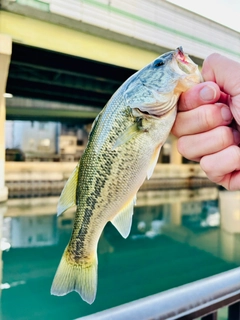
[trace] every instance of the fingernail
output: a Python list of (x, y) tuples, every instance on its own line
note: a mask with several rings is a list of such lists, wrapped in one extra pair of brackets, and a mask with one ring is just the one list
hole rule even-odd
[(239, 145), (240, 141), (240, 132), (236, 130), (233, 130), (233, 134), (234, 142), (237, 144), (235, 145)]
[(227, 106), (223, 106), (222, 108), (221, 106), (221, 111), (222, 119), (225, 121), (229, 121), (233, 118), (232, 114), (230, 110)]
[(211, 101), (216, 98), (217, 93), (215, 89), (216, 88), (214, 88), (210, 86), (205, 86), (200, 92), (200, 96), (202, 100), (207, 101)]

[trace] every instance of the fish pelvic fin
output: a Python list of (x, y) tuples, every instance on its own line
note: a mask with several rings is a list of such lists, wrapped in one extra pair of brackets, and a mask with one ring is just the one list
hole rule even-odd
[(129, 234), (131, 229), (133, 212), (133, 208), (136, 203), (136, 194), (133, 199), (123, 207), (121, 211), (111, 220), (111, 222), (115, 227), (121, 235), (123, 238), (127, 238)]
[(76, 205), (76, 194), (77, 184), (78, 178), (79, 164), (78, 164), (72, 173), (65, 185), (62, 191), (58, 202), (57, 211), (57, 216), (61, 215), (64, 212), (71, 207), (74, 207), (72, 206)]
[(147, 171), (147, 179), (149, 180), (151, 177), (156, 166), (159, 156), (162, 145), (161, 143), (155, 150), (150, 161)]
[(67, 254), (67, 250), (65, 250), (59, 265), (52, 284), (51, 291), (51, 295), (61, 296), (65, 295), (75, 290), (81, 297), (85, 301), (91, 305), (94, 301), (96, 296), (97, 286), (97, 254), (95, 253), (93, 257), (86, 259), (88, 260), (81, 260), (78, 264), (74, 261), (69, 260)]

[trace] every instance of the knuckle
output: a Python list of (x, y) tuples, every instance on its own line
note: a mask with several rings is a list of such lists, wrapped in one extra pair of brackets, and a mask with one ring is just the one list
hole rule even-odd
[(191, 143), (188, 136), (184, 136), (179, 138), (177, 144), (177, 148), (180, 154), (184, 157), (190, 160), (194, 160), (196, 157), (195, 153), (193, 152), (193, 148), (191, 148)]
[(207, 176), (209, 180), (210, 180), (215, 183), (219, 183), (220, 177), (215, 174), (215, 166), (214, 164), (208, 156), (205, 156), (201, 158), (200, 162), (200, 166)]
[(208, 175), (209, 172), (211, 172), (211, 165), (209, 169), (210, 162), (208, 161), (208, 157), (204, 156), (206, 157), (202, 157), (200, 161), (200, 165), (203, 171)]
[(232, 156), (234, 160), (235, 158), (235, 163), (238, 164), (240, 163), (240, 148), (238, 146), (234, 145), (231, 146), (232, 152)]
[(180, 137), (178, 140), (177, 144), (177, 148), (179, 152), (179, 153), (185, 157), (187, 157), (185, 150), (186, 150), (185, 141), (184, 137)]
[(199, 113), (199, 120), (200, 126), (202, 126), (207, 130), (212, 129), (214, 126), (214, 119), (213, 112), (212, 108), (202, 108)]
[(232, 129), (226, 126), (223, 126), (216, 128), (215, 133), (216, 136), (215, 141), (218, 148), (218, 150), (222, 150), (230, 146), (235, 144), (234, 141), (233, 133)]
[(190, 109), (188, 107), (188, 100), (187, 95), (188, 97), (187, 91), (186, 93), (182, 93), (179, 100), (179, 104), (181, 108), (181, 109), (186, 110)]
[(228, 127), (224, 126), (220, 126), (217, 131), (219, 148), (221, 149), (221, 150), (225, 148), (233, 143), (233, 139), (232, 130)]
[(184, 134), (186, 130), (184, 130), (186, 120), (185, 113), (183, 112), (178, 112), (176, 118), (176, 119), (173, 126), (171, 130), (171, 133), (178, 138), (184, 135)]
[(213, 53), (209, 55), (206, 60), (215, 60), (219, 58), (220, 57), (222, 56), (218, 53)]
[(188, 111), (193, 109), (197, 106), (195, 106), (196, 102), (197, 88), (195, 88), (199, 85), (196, 85), (189, 89), (185, 92), (181, 94), (178, 105), (180, 110), (184, 111)]
[(217, 61), (221, 56), (221, 55), (217, 53), (213, 53), (209, 55), (205, 60), (203, 64), (203, 68), (204, 70), (206, 66), (207, 68), (209, 63), (211, 66), (212, 61)]

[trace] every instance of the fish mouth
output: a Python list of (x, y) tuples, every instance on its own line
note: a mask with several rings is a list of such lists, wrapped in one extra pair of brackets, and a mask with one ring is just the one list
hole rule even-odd
[(176, 64), (174, 67), (174, 69), (178, 69), (178, 73), (182, 74), (190, 74), (188, 75), (195, 73), (198, 68), (198, 66), (190, 59), (188, 55), (184, 53), (183, 49), (180, 45), (175, 51), (173, 56), (174, 56), (176, 63)]
[(185, 82), (190, 84), (193, 85), (197, 83), (203, 82), (203, 79), (201, 74), (198, 68), (198, 65), (194, 63), (190, 57), (186, 54), (184, 52), (182, 48), (183, 47), (178, 47), (173, 54), (172, 67), (174, 71), (183, 76), (185, 76)]
[(167, 61), (169, 62), (169, 66), (176, 75), (170, 91), (168, 92), (162, 92), (157, 90), (146, 83), (141, 84), (151, 93), (152, 101), (142, 105), (136, 104), (131, 107), (135, 112), (135, 114), (141, 115), (145, 117), (152, 117), (157, 118), (161, 117), (170, 111), (176, 106), (178, 98), (182, 92), (184, 92), (195, 84), (202, 82), (202, 76), (198, 68), (197, 64), (194, 63), (188, 55), (184, 53), (182, 47), (178, 47), (175, 51), (171, 51), (171, 53), (168, 53)]

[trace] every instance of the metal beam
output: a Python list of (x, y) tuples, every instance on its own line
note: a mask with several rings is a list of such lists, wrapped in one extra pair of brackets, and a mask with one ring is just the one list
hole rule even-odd
[(44, 121), (57, 121), (68, 122), (68, 121), (80, 123), (82, 122), (86, 123), (88, 122), (92, 122), (101, 110), (100, 108), (75, 105), (74, 104), (64, 103), (49, 101), (45, 101), (37, 99), (30, 99), (18, 97), (15, 97), (11, 99), (7, 99), (6, 106), (7, 106), (6, 113), (6, 118), (9, 120), (19, 119), (26, 120), (36, 120), (36, 119)]
[[(77, 67), (75, 67), (75, 71), (71, 70), (69, 70), (64, 66), (62, 66), (60, 70), (60, 68), (53, 67), (54, 62), (50, 60), (50, 64), (46, 61), (45, 65), (39, 64), (39, 59), (33, 63), (25, 62), (21, 60), (21, 61), (12, 60), (11, 62), (11, 66), (15, 67), (19, 67), (29, 69), (29, 68), (34, 69), (38, 71), (44, 71), (56, 73), (60, 72), (65, 74), (69, 76), (77, 77), (81, 77), (87, 79), (91, 79), (95, 78), (97, 81), (102, 82), (106, 82), (110, 81), (114, 83), (115, 84), (121, 84), (121, 82), (113, 77), (110, 78), (105, 76), (106, 75), (102, 73), (98, 75), (97, 76), (96, 71), (96, 69), (94, 74), (92, 70), (88, 70), (88, 73), (80, 72), (77, 70)], [(17, 58), (21, 58), (23, 57), (19, 57)]]
[(49, 22), (37, 20), (32, 18), (4, 11), (0, 11), (1, 28), (1, 32), (12, 36), (13, 41), (31, 46), (43, 48), (76, 56), (124, 67), (131, 68), (137, 70), (141, 68), (156, 58), (159, 54), (159, 53), (136, 47), (128, 44), (106, 39), (93, 35), (65, 27), (60, 25), (56, 25)]
[(26, 68), (26, 67), (19, 65), (16, 67), (14, 61), (11, 65), (11, 69), (9, 75), (9, 81), (15, 79), (18, 83), (18, 80), (27, 81), (38, 83), (43, 83), (53, 87), (53, 85), (67, 88), (83, 90), (91, 92), (98, 92), (103, 94), (112, 95), (117, 89), (121, 85), (121, 81), (110, 81), (106, 79), (100, 80), (93, 77), (82, 75), (71, 75), (63, 70), (55, 70), (55, 71), (47, 69), (43, 72), (34, 66)]

